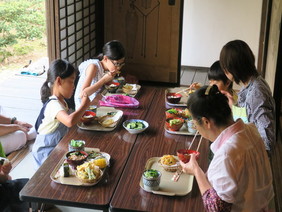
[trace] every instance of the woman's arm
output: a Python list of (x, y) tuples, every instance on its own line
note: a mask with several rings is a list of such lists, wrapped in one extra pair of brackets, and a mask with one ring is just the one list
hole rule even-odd
[(182, 165), (183, 172), (194, 175), (197, 181), (203, 200), (204, 205), (206, 209), (206, 211), (219, 211), (226, 212), (231, 211), (231, 208), (232, 204), (226, 202), (221, 199), (220, 198), (209, 182), (207, 178), (205, 173), (203, 171), (199, 166), (196, 160), (196, 155), (192, 154), (189, 162), (185, 164), (181, 160), (180, 163), (181, 167)]
[(11, 124), (11, 118), (1, 115), (0, 116), (0, 124)]
[[(4, 124), (9, 125), (7, 124), (12, 124), (12, 120), (13, 119), (2, 115), (0, 115), (0, 124)], [(31, 128), (32, 126), (31, 124), (17, 120), (16, 119), (13, 123), (14, 124), (22, 126), (26, 128)]]
[(199, 188), (202, 195), (204, 194), (204, 192), (211, 188), (213, 188), (212, 187), (209, 182), (205, 174), (201, 168), (200, 168), (196, 159), (196, 155), (195, 154), (191, 154), (190, 161), (187, 163), (182, 163), (184, 162), (180, 161), (180, 166), (181, 164), (184, 173), (188, 173), (189, 174), (194, 175), (198, 183)]
[(10, 133), (12, 133), (16, 131), (20, 130), (26, 133), (29, 131), (29, 128), (16, 124), (0, 124), (0, 136), (6, 135)]

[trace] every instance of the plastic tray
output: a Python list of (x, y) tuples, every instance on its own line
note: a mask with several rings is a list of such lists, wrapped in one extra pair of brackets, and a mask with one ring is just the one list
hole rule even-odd
[(110, 112), (119, 112), (121, 114), (115, 126), (113, 127), (103, 127), (100, 123), (99, 125), (98, 121), (94, 121), (93, 124), (88, 125), (84, 125), (84, 124), (80, 122), (76, 125), (81, 129), (85, 130), (100, 131), (113, 131), (118, 125), (121, 121), (123, 115), (123, 111), (115, 109), (116, 108), (110, 107), (98, 107), (96, 112), (96, 116), (99, 117), (106, 115)]
[(179, 93), (183, 96), (182, 97), (179, 103), (175, 104), (171, 103), (168, 102), (166, 97), (167, 95), (167, 93), (175, 93), (182, 90), (186, 88), (189, 88), (187, 87), (177, 87), (173, 88), (170, 88), (166, 89), (165, 94), (165, 101), (167, 105), (167, 106), (174, 107), (187, 107), (188, 95), (187, 93), (187, 95), (184, 93)]
[[(148, 191), (146, 192), (151, 192), (155, 194), (161, 195), (174, 196), (183, 196), (188, 194), (192, 189), (194, 176), (183, 173), (180, 176), (179, 180), (176, 182), (172, 180), (172, 178), (174, 174), (174, 172), (169, 172), (164, 170), (163, 168), (158, 162), (161, 157), (152, 157), (146, 162), (145, 169), (154, 169), (159, 171), (163, 174), (162, 175), (160, 183), (159, 190), (155, 191)], [(143, 184), (142, 180), (142, 176), (141, 175), (140, 186), (141, 188), (146, 191)], [(178, 158), (177, 156), (174, 157)]]
[[(100, 182), (101, 178), (102, 179), (105, 172), (107, 168), (101, 170), (101, 176), (96, 182), (92, 183), (87, 183), (81, 182), (78, 178), (73, 175), (72, 175), (68, 177), (63, 177), (58, 175), (58, 172), (65, 160), (65, 156), (64, 155), (52, 172), (50, 176), (50, 177), (52, 180), (53, 181), (60, 184), (70, 185), (77, 186), (92, 186)], [(96, 148), (89, 148), (85, 147), (85, 151), (88, 152), (94, 151), (96, 152), (100, 152), (100, 150)], [(110, 156), (108, 153), (102, 152), (101, 152), (106, 158), (108, 161), (108, 165), (110, 160)]]
[(171, 134), (184, 135), (195, 135), (195, 133), (192, 133), (188, 131), (187, 125), (185, 122), (182, 127), (181, 127), (179, 131), (172, 131), (167, 128), (166, 125), (164, 127), (165, 131)]

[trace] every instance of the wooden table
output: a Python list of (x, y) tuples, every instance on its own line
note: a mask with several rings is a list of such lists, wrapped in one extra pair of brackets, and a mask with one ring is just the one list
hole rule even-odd
[[(25, 201), (32, 202), (38, 202), (61, 205), (98, 209), (106, 211), (110, 208), (114, 211), (123, 209), (128, 210), (133, 210), (152, 211), (156, 210), (165, 211), (178, 211), (180, 208), (186, 211), (203, 211), (201, 196), (195, 182), (191, 193), (183, 197), (171, 197), (156, 195), (143, 191), (139, 185), (140, 178), (144, 169), (146, 161), (151, 157), (158, 156), (165, 154), (176, 154), (176, 150), (187, 147), (194, 136), (172, 135), (164, 131), (165, 115), (164, 116), (165, 107), (164, 94), (166, 88), (160, 88), (143, 86), (137, 99), (141, 102), (139, 109), (121, 109), (124, 113), (124, 119), (136, 118), (146, 120), (151, 126), (143, 133), (136, 135), (129, 134), (120, 124), (116, 129), (110, 132), (85, 131), (80, 129), (76, 126), (72, 127), (69, 132), (60, 142), (45, 162), (30, 180), (20, 193), (20, 198)], [(104, 179), (96, 185), (92, 187), (80, 187), (58, 184), (51, 180), (50, 175), (54, 168), (67, 151), (68, 147), (68, 142), (72, 139), (86, 140), (86, 146), (98, 148), (102, 151), (111, 154), (111, 165)], [(207, 162), (208, 142), (203, 141), (200, 150), (202, 157), (200, 157), (199, 162), (204, 169), (207, 167)], [(197, 148), (197, 142), (195, 142), (192, 148)]]
[[(166, 110), (164, 97), (165, 89), (158, 89), (154, 97), (154, 104), (151, 105), (150, 109), (145, 118), (148, 123), (150, 123), (150, 127), (147, 132), (139, 135), (135, 143), (118, 185), (111, 202), (111, 211), (121, 211), (123, 210), (134, 211), (190, 211), (196, 212), (204, 211), (202, 200), (196, 181), (194, 180), (192, 191), (187, 196), (170, 196), (158, 195), (144, 191), (139, 185), (141, 177), (148, 159), (152, 157), (160, 157), (166, 154), (176, 155), (177, 150), (189, 147), (190, 143), (194, 136), (176, 135), (167, 133), (164, 128), (165, 122), (165, 118), (164, 111)], [(208, 161), (207, 157), (209, 148), (209, 142), (203, 138), (199, 151), (201, 154), (199, 160), (200, 166), (205, 170), (207, 169)], [(198, 136), (190, 149), (196, 149), (199, 141), (200, 136)]]

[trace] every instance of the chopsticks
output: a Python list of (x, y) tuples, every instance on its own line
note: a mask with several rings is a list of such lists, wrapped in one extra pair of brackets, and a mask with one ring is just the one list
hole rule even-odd
[[(175, 182), (177, 182), (179, 180), (180, 176), (183, 172), (183, 171), (179, 166), (178, 168), (173, 176), (171, 180)], [(198, 130), (197, 130), (190, 145), (188, 149), (190, 149), (196, 138), (199, 132)], [(197, 151), (198, 153), (198, 150), (201, 144), (203, 136), (202, 138), (202, 135), (198, 144), (196, 152)]]
[(191, 90), (190, 86), (189, 88), (186, 88), (175, 93), (177, 94), (190, 90)]
[(201, 137), (196, 150), (198, 153), (199, 148), (201, 144), (202, 140), (203, 137), (201, 135)]
[(198, 130), (197, 130), (194, 136), (190, 145), (188, 149), (190, 149), (194, 142), (196, 137), (197, 137), (197, 136), (199, 132)]

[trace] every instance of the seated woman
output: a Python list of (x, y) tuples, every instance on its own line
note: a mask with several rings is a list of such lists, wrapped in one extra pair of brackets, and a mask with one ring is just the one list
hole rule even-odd
[(201, 135), (212, 142), (210, 149), (215, 154), (206, 173), (200, 168), (193, 153), (189, 162), (187, 163), (180, 162), (184, 172), (195, 176), (201, 193), (206, 211), (263, 211), (268, 209), (268, 206), (274, 195), (272, 183), (272, 175), (270, 163), (265, 148), (263, 141), (257, 129), (254, 124), (245, 124), (240, 118), (235, 122), (232, 117), (231, 110), (229, 106), (227, 97), (221, 93), (216, 85), (211, 86), (204, 86), (191, 95), (188, 102), (188, 108), (190, 111), (197, 129)]
[(35, 138), (36, 137), (36, 133), (34, 129), (30, 129), (33, 127), (29, 123), (23, 122), (16, 119), (15, 117), (11, 118), (5, 116), (0, 114), (0, 141), (2, 145), (5, 150), (5, 154), (8, 154), (21, 148), (26, 144), (27, 140), (31, 140)]

